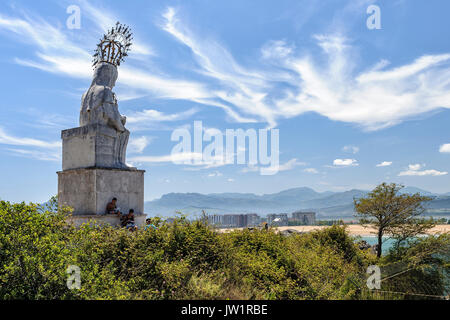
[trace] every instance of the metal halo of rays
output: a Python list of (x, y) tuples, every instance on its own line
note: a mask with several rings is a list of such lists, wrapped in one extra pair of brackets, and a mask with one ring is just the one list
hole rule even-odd
[(98, 44), (93, 57), (93, 63), (92, 67), (94, 68), (98, 63), (105, 62), (112, 64), (117, 67), (123, 62), (125, 57), (128, 56), (128, 52), (132, 49), (131, 48), (133, 37), (130, 27), (127, 26), (118, 22), (117, 22), (115, 26), (105, 34)]

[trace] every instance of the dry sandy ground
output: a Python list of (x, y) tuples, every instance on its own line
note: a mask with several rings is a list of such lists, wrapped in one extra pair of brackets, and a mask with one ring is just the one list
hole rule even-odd
[[(357, 236), (372, 236), (376, 234), (376, 230), (372, 228), (359, 225), (346, 225), (347, 229), (350, 235)], [(281, 231), (288, 229), (293, 229), (302, 232), (308, 232), (325, 228), (328, 226), (284, 226), (286, 227), (281, 227), (275, 228)], [(429, 231), (429, 234), (437, 234), (441, 233), (450, 232), (450, 225), (438, 225)], [(219, 229), (223, 232), (228, 232), (236, 229)], [(241, 228), (235, 228), (238, 229), (243, 229)]]

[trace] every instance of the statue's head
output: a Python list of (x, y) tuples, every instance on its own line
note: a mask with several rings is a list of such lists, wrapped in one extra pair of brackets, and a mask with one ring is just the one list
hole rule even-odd
[(117, 68), (127, 55), (128, 56), (132, 43), (132, 34), (130, 28), (117, 22), (115, 27), (114, 27), (106, 33), (97, 45), (97, 48), (93, 57), (93, 67), (95, 67), (93, 83), (92, 84), (102, 85), (111, 87), (114, 87), (118, 76)]
[(116, 66), (110, 63), (106, 62), (102, 62), (97, 64), (95, 69), (94, 71), (93, 84), (106, 86), (110, 87), (114, 87), (118, 77), (118, 73), (117, 68)]

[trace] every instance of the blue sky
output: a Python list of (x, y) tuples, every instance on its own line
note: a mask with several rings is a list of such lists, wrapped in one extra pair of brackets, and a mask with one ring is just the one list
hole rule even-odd
[[(0, 86), (1, 90), (0, 153), (0, 198), (13, 201), (45, 201), (57, 192), (57, 171), (61, 169), (60, 130), (78, 126), (81, 94), (90, 86), (92, 72), (90, 56), (103, 32), (119, 21), (131, 26), (135, 36), (135, 43), (129, 57), (119, 69), (119, 79), (115, 89), (121, 113), (127, 116), (131, 138), (128, 150), (128, 162), (146, 170), (145, 199), (150, 200), (170, 192), (241, 192), (270, 193), (293, 187), (306, 186), (319, 190), (343, 191), (354, 188), (369, 189), (381, 182), (397, 182), (437, 192), (450, 192), (450, 44), (447, 40), (450, 35), (450, 1), (422, 1), (342, 1), (287, 0), (269, 1), (72, 1), (2, 1), (0, 5)], [(176, 143), (170, 140), (173, 129), (192, 127), (195, 120), (202, 120), (204, 127), (220, 129), (278, 128), (280, 138), (280, 172), (274, 175), (262, 175), (244, 165), (202, 166), (174, 165), (167, 157)], [(367, 9), (373, 3), (381, 8), (381, 30), (369, 30), (366, 25)], [(66, 8), (76, 4), (81, 10), (81, 29), (68, 29)]]

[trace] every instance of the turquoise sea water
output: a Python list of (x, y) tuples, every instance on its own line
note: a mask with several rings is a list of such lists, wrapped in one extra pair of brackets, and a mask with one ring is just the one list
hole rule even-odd
[[(395, 241), (395, 240), (389, 237), (383, 237), (382, 254), (386, 254), (393, 245), (394, 245)], [(362, 236), (357, 238), (358, 239), (364, 240), (371, 245), (377, 244), (378, 241), (376, 236)], [(421, 237), (427, 237), (425, 236), (418, 236)], [(358, 241), (360, 240), (355, 240)]]

